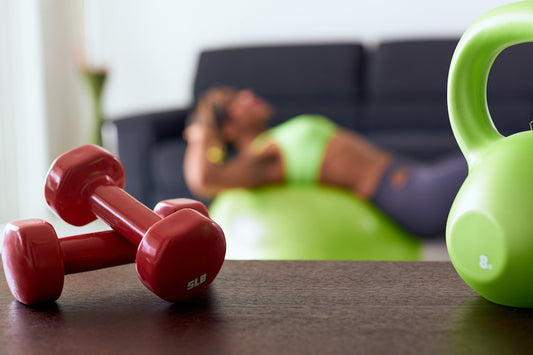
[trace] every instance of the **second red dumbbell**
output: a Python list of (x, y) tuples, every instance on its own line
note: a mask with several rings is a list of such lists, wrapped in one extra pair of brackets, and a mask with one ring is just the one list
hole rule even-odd
[[(5, 229), (2, 250), (2, 261), (5, 274), (8, 285), (13, 295), (19, 302), (29, 305), (54, 301), (59, 298), (62, 291), (64, 280), (64, 275), (110, 267), (134, 262), (137, 248), (117, 233), (113, 231), (108, 231), (67, 237), (58, 239), (54, 228), (48, 223), (39, 219), (29, 219), (9, 223)], [(163, 217), (185, 208), (192, 208), (207, 216), (208, 212), (204, 205), (198, 201), (189, 199), (175, 199), (160, 202), (156, 207), (155, 211)]]
[(67, 237), (58, 239), (57, 235), (53, 227), (49, 223), (39, 219), (28, 219), (9, 223), (5, 228), (2, 252), (3, 267), (7, 282), (13, 296), (20, 302), (27, 305), (31, 305), (54, 301), (60, 297), (64, 282), (64, 275), (135, 262), (136, 248), (114, 231), (94, 233)]

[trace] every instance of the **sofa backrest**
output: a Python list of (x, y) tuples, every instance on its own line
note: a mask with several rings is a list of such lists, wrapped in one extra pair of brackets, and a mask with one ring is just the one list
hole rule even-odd
[(410, 40), (383, 42), (373, 52), (368, 70), (367, 119), (367, 135), (376, 144), (390, 151), (417, 158), (432, 158), (458, 149), (452, 133), (447, 112), (446, 96), (448, 68), (458, 39), (435, 39), (433, 40)]
[(418, 40), (416, 41), (402, 41), (386, 42), (379, 45), (374, 54), (370, 65), (368, 101), (369, 129), (398, 129), (402, 130), (407, 128), (428, 129), (441, 129), (450, 127), (446, 106), (446, 93), (448, 68), (458, 40)]
[[(367, 102), (367, 136), (383, 148), (419, 158), (432, 158), (458, 149), (455, 139), (451, 130), (447, 108), (447, 77), (452, 57), (458, 42), (458, 39), (435, 39), (430, 40), (394, 41), (381, 43), (370, 60)], [(495, 60), (488, 79), (487, 91), (488, 107), (496, 127), (504, 135), (526, 130), (533, 116), (533, 43), (525, 43), (505, 49)]]
[[(433, 159), (452, 151), (459, 151), (450, 126), (447, 112), (446, 93), (448, 69), (458, 39), (436, 39), (434, 40), (392, 41), (383, 43), (376, 48), (355, 43), (230, 48), (204, 51), (199, 59), (194, 86), (195, 98), (212, 85), (229, 85), (241, 88), (252, 88), (272, 102), (278, 110), (273, 124), (303, 113), (322, 113), (344, 126), (359, 131), (375, 143), (393, 152), (416, 158)], [(127, 191), (150, 206), (164, 198), (192, 196), (184, 182), (182, 164), (186, 143), (181, 138), (189, 108), (170, 112), (155, 112), (117, 120), (116, 125), (119, 137), (119, 155), (127, 173)], [(488, 105), (496, 126), (504, 135), (529, 129), (529, 123), (533, 118), (533, 44), (529, 43), (506, 48), (494, 63), (488, 81)]]
[(357, 118), (360, 117), (361, 96), (364, 89), (362, 79), (365, 55), (362, 45), (356, 44), (295, 45), (251, 47), (207, 50), (200, 54), (194, 86), (194, 97), (198, 98), (205, 90), (214, 85), (226, 85), (238, 88), (250, 88), (273, 104), (276, 114), (272, 123), (276, 124), (296, 115), (304, 113), (314, 113), (326, 115), (341, 125), (354, 129), (361, 127)]

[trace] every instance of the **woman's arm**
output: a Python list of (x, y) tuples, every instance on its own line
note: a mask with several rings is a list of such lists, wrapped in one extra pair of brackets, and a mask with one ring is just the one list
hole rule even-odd
[(186, 182), (193, 193), (201, 198), (210, 199), (223, 190), (234, 188), (250, 188), (270, 184), (281, 183), (284, 179), (284, 172), (283, 163), (279, 149), (275, 144), (268, 145), (262, 152), (255, 152), (250, 149), (240, 152), (237, 157), (226, 163), (218, 163), (207, 156), (217, 149), (221, 149), (222, 145), (216, 134), (215, 130), (208, 125), (200, 123), (193, 123), (187, 129), (185, 134), (188, 144), (184, 160), (184, 170)]

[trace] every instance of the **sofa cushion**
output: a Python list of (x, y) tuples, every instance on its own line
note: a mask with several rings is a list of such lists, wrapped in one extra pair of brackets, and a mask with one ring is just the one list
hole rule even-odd
[(414, 158), (423, 161), (432, 161), (445, 155), (456, 154), (461, 154), (455, 139), (452, 133), (448, 131), (432, 131), (422, 132), (419, 130), (414, 129), (412, 130), (405, 130), (400, 133), (393, 130), (389, 131), (383, 130), (367, 132), (367, 138), (376, 145), (386, 150), (395, 154), (409, 158)]
[(488, 84), (488, 92), (489, 96), (514, 96), (518, 95), (531, 97), (533, 93), (533, 43), (523, 43), (506, 48), (501, 52), (494, 62), (489, 75)]
[(212, 85), (226, 85), (238, 88), (250, 88), (272, 103), (276, 111), (273, 124), (279, 123), (293, 116), (304, 113), (313, 113), (322, 114), (342, 125), (352, 128), (357, 125), (358, 109), (360, 105), (360, 97), (363, 89), (360, 78), (364, 59), (363, 47), (358, 44), (330, 44), (322, 45), (272, 46), (237, 48), (204, 51), (200, 57), (194, 87), (195, 99)]
[(454, 39), (443, 39), (439, 40), (420, 40), (387, 42), (380, 44), (374, 55), (369, 74), (369, 95), (368, 100), (369, 130), (387, 130), (419, 129), (425, 131), (433, 129), (449, 129), (449, 123), (446, 102), (447, 76), (451, 59), (458, 41)]
[(435, 40), (420, 40), (385, 42), (379, 45), (373, 58), (369, 86), (372, 96), (382, 99), (404, 97), (427, 97), (446, 96), (447, 77), (451, 59), (458, 42), (455, 38)]
[[(368, 133), (372, 140), (382, 147), (423, 158), (446, 154), (455, 149), (447, 108), (447, 79), (450, 63), (457, 44), (457, 40), (432, 40), (399, 41), (380, 44), (374, 56), (369, 74), (368, 119)], [(495, 125), (502, 134), (506, 135), (529, 128), (529, 122), (533, 117), (531, 94), (533, 90), (533, 71), (529, 68), (533, 60), (533, 44), (529, 43), (506, 48), (498, 57), (492, 67), (487, 87), (488, 106)]]
[(533, 43), (523, 43), (505, 49), (496, 59), (491, 69), (488, 80), (487, 89), (487, 96), (488, 104), (492, 119), (500, 132), (505, 135), (529, 129), (529, 123), (533, 118), (533, 70), (532, 66), (533, 60)]

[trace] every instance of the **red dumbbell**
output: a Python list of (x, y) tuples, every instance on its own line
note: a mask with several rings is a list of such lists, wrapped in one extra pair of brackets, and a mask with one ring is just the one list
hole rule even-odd
[(223, 264), (226, 248), (225, 238), (222, 230), (214, 221), (194, 210), (185, 208), (163, 219), (123, 190), (125, 175), (123, 167), (118, 159), (100, 147), (92, 145), (84, 145), (63, 154), (55, 160), (50, 169), (45, 183), (45, 197), (49, 205), (62, 219), (71, 224), (81, 226), (99, 218), (139, 248), (136, 257), (136, 268), (142, 283), (162, 299), (173, 302), (184, 300), (196, 294), (207, 287), (215, 278)]
[[(18, 301), (27, 305), (55, 301), (61, 294), (64, 281), (64, 275), (94, 270), (134, 262), (137, 248), (117, 233), (113, 231), (107, 231), (67, 237), (59, 239), (52, 225), (40, 219), (29, 219), (9, 223), (5, 229), (2, 250), (2, 258), (5, 275), (11, 292)], [(203, 214), (208, 215), (207, 209), (201, 202), (189, 199), (176, 199), (159, 202), (155, 211), (161, 216), (167, 216), (184, 208), (192, 208)]]

